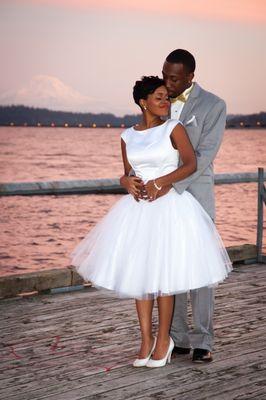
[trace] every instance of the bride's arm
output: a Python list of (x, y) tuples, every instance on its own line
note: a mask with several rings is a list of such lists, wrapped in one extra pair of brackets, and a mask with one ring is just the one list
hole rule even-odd
[[(173, 183), (184, 179), (195, 172), (197, 168), (197, 161), (195, 153), (193, 147), (191, 143), (184, 127), (179, 123), (172, 131), (170, 136), (175, 146), (179, 152), (183, 165), (179, 167), (175, 170), (154, 180), (157, 186), (163, 188), (168, 187)], [(157, 193), (159, 198), (161, 192), (157, 190), (154, 184), (153, 180), (150, 180), (145, 186), (149, 196), (154, 198)]]
[(122, 156), (124, 167), (124, 175), (122, 176), (128, 176), (130, 171), (132, 168), (128, 160), (126, 150), (126, 144), (122, 138), (121, 139), (121, 150)]
[(132, 194), (137, 201), (139, 201), (137, 197), (141, 197), (141, 191), (143, 187), (143, 182), (139, 177), (133, 176), (129, 176), (129, 174), (132, 168), (129, 162), (128, 161), (126, 151), (126, 145), (122, 138), (121, 139), (121, 148), (122, 156), (124, 167), (124, 175), (120, 178), (120, 182), (121, 186), (125, 188), (128, 192)]
[(197, 161), (196, 157), (195, 152), (188, 136), (184, 127), (179, 123), (173, 130), (170, 136), (173, 140), (175, 146), (179, 152), (183, 165), (179, 167), (175, 170), (170, 173), (155, 179), (156, 184), (160, 187), (160, 186), (164, 187), (165, 186), (184, 179), (196, 171), (197, 167)]

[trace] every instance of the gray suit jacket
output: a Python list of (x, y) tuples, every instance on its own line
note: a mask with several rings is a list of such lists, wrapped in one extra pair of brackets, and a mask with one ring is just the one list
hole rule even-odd
[[(180, 116), (180, 120), (183, 124), (186, 130), (196, 154), (197, 160), (197, 170), (191, 175), (183, 180), (173, 183), (173, 186), (178, 193), (182, 194), (184, 190), (188, 191), (196, 198), (213, 220), (215, 219), (214, 175), (213, 168), (213, 162), (221, 144), (226, 122), (226, 105), (224, 101), (217, 96), (204, 90), (195, 82), (192, 90), (186, 103), (185, 103)], [(179, 166), (182, 165), (182, 160), (179, 158)], [(135, 173), (132, 169), (130, 175)]]
[[(189, 191), (200, 203), (213, 220), (215, 219), (214, 175), (213, 166), (213, 162), (221, 144), (226, 122), (226, 105), (224, 101), (217, 96), (204, 90), (195, 82), (192, 90), (186, 103), (185, 103), (180, 116), (180, 120), (183, 124), (186, 130), (195, 151), (197, 159), (197, 169), (193, 174), (181, 181), (173, 183), (173, 186), (180, 195), (185, 190)], [(183, 164), (180, 158), (179, 166)]]

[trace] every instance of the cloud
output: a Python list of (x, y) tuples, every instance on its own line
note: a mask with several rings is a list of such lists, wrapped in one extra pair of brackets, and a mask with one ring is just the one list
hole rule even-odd
[(20, 2), (44, 5), (67, 7), (67, 8), (95, 10), (99, 9), (104, 11), (109, 10), (120, 11), (132, 11), (148, 13), (149, 15), (156, 14), (177, 16), (182, 18), (182, 16), (202, 19), (217, 20), (223, 20), (241, 22), (262, 23), (266, 22), (266, 4), (265, 0), (200, 0), (193, 1), (175, 0), (156, 1), (152, 0), (101, 0), (102, 1), (95, 0), (20, 0)]
[(110, 107), (106, 102), (84, 95), (67, 85), (57, 78), (53, 76), (41, 75), (36, 75), (29, 82), (15, 91), (9, 91), (0, 95), (0, 105), (6, 105), (17, 104), (21, 105), (46, 108), (54, 110), (81, 112), (110, 112)]

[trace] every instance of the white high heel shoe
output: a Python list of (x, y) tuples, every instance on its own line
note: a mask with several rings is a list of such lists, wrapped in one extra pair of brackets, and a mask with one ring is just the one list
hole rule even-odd
[(171, 355), (175, 345), (173, 340), (170, 335), (170, 341), (168, 349), (166, 354), (164, 358), (157, 360), (153, 360), (151, 357), (146, 364), (146, 367), (152, 367), (152, 368), (156, 367), (160, 367), (165, 366), (166, 362), (170, 363), (171, 359)]
[(156, 344), (156, 339), (157, 339), (155, 336), (154, 342), (152, 348), (150, 352), (146, 358), (138, 359), (140, 358), (135, 359), (134, 363), (133, 361), (133, 366), (135, 367), (139, 367), (146, 366), (146, 365), (148, 361), (151, 356), (151, 355), (155, 348)]

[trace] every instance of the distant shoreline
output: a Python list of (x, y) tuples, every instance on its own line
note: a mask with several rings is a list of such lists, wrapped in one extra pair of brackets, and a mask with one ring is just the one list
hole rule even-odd
[[(67, 125), (69, 126), (61, 125), (54, 126), (48, 125), (17, 125), (13, 124), (15, 125), (0, 125), (0, 128), (49, 128), (58, 129), (67, 128), (88, 129), (96, 129), (94, 130), (103, 129), (125, 129), (130, 127), (133, 125), (123, 126), (100, 126), (100, 125), (95, 127), (91, 126), (87, 126)], [(260, 131), (266, 130), (266, 125), (264, 126), (226, 126), (225, 129), (228, 130), (262, 130)]]
[[(0, 106), (0, 126), (5, 127), (54, 127), (89, 128), (125, 128), (130, 127), (140, 122), (141, 118), (140, 114), (125, 115), (122, 117), (118, 117), (113, 114), (103, 113), (98, 114), (88, 113), (77, 113), (60, 111), (22, 106), (16, 106)], [(259, 112), (261, 113), (246, 115), (227, 115), (226, 129), (266, 129), (266, 112)]]

